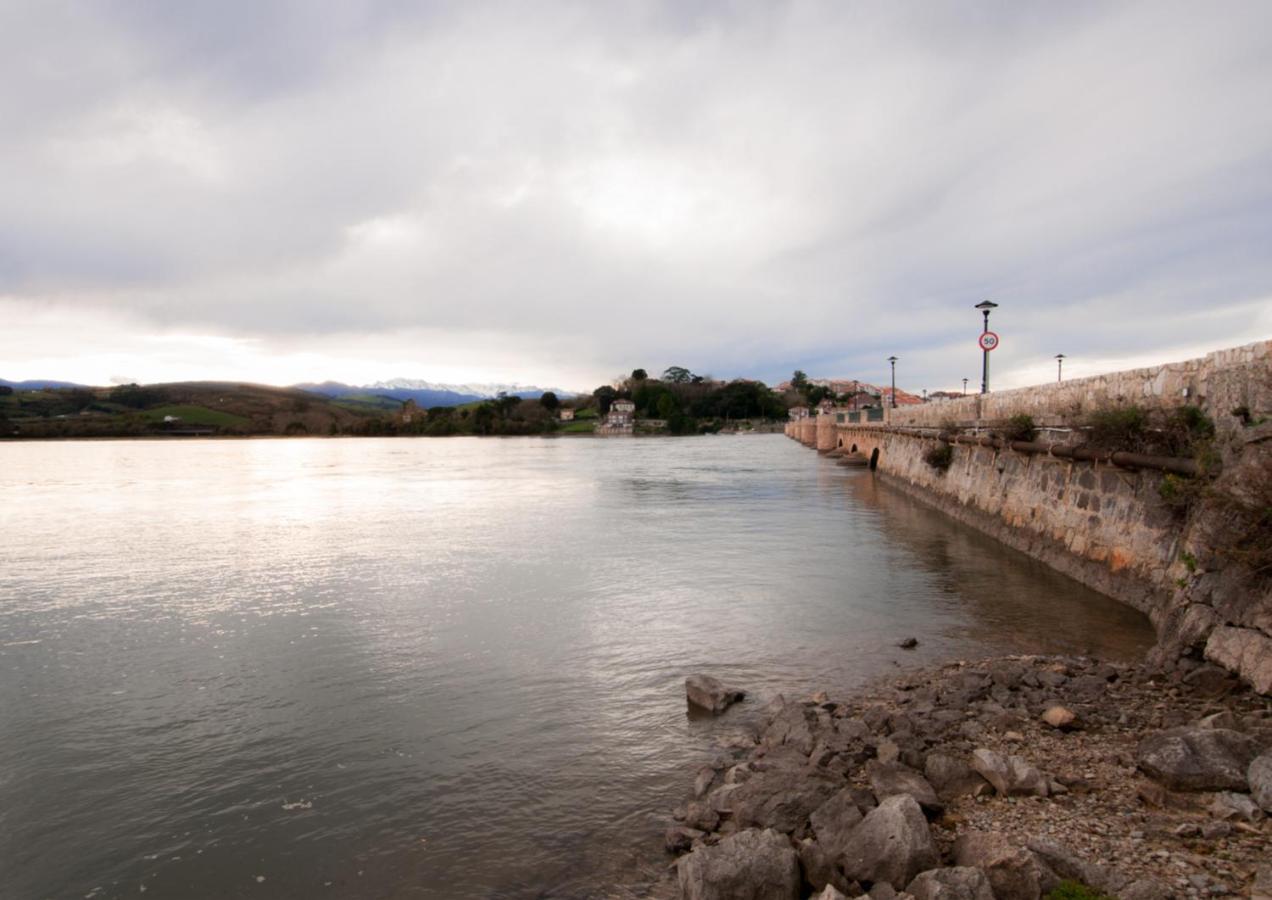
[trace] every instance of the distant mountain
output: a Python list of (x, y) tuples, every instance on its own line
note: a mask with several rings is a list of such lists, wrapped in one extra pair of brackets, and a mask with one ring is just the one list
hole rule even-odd
[(401, 401), (412, 400), (421, 407), (454, 406), (495, 397), (500, 393), (533, 399), (550, 390), (562, 397), (573, 396), (575, 392), (518, 384), (442, 384), (413, 379), (392, 379), (363, 385), (351, 385), (335, 382), (311, 383), (294, 385), (295, 388), (334, 398), (362, 395), (389, 397)]
[(52, 380), (29, 380), (17, 382), (0, 379), (0, 386), (6, 386), (18, 390), (33, 390), (77, 388), (86, 386), (76, 383)]

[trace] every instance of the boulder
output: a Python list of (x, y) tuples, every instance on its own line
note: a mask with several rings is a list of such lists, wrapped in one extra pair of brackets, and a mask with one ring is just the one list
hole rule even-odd
[(841, 859), (842, 868), (847, 876), (860, 882), (886, 882), (900, 890), (920, 873), (939, 865), (939, 855), (921, 808), (912, 797), (902, 794), (883, 799), (877, 807), (869, 812), (849, 837)]
[(705, 832), (681, 825), (671, 825), (665, 833), (665, 846), (667, 851), (671, 853), (680, 853), (688, 851), (691, 847), (694, 841), (705, 836)]
[(848, 900), (845, 894), (833, 886), (828, 884), (822, 891), (813, 898), (813, 900)]
[(880, 801), (887, 797), (903, 794), (913, 797), (927, 813), (939, 815), (944, 808), (933, 787), (922, 774), (898, 762), (886, 763), (872, 761), (866, 765), (866, 774), (873, 792)]
[(1028, 842), (1027, 847), (1039, 864), (1044, 876), (1043, 891), (1051, 891), (1060, 880), (1071, 880), (1085, 884), (1098, 891), (1113, 895), (1121, 898), (1133, 893), (1138, 900), (1145, 900), (1144, 890), (1157, 890), (1146, 896), (1157, 898), (1170, 896), (1170, 892), (1151, 879), (1145, 879), (1135, 882), (1117, 870), (1083, 860), (1066, 847), (1047, 839), (1035, 838)]
[(819, 724), (816, 714), (813, 709), (798, 703), (786, 703), (775, 715), (762, 736), (761, 744), (766, 749), (788, 746), (807, 756), (813, 751), (818, 739)]
[(837, 854), (831, 853), (815, 840), (810, 839), (802, 842), (798, 851), (803, 874), (804, 882), (815, 891), (820, 891), (829, 886), (847, 892), (851, 886), (836, 864)]
[(689, 802), (684, 808), (682, 816), (677, 814), (676, 818), (681, 819), (684, 825), (689, 828), (702, 831), (712, 831), (718, 827), (720, 820), (720, 813), (708, 802)]
[(762, 831), (751, 829), (726, 837), (714, 846), (699, 846), (678, 861), (678, 878), (683, 900), (799, 900), (801, 883), (798, 855), (786, 837), (772, 830)]
[(1205, 655), (1207, 659), (1237, 673), (1261, 694), (1272, 694), (1272, 638), (1255, 629), (1218, 626), (1211, 634), (1205, 645)]
[(789, 834), (801, 828), (812, 812), (816, 810), (843, 785), (840, 780), (819, 769), (801, 769), (776, 768), (760, 772), (735, 787), (729, 797), (729, 809), (740, 827), (771, 828)]
[(989, 881), (996, 900), (1039, 900), (1044, 886), (1050, 887), (1042, 869), (1031, 852), (1022, 846), (1014, 846), (1006, 836), (995, 832), (966, 832), (958, 836), (953, 847), (954, 860), (958, 866), (977, 868), (984, 872)]
[(1254, 799), (1265, 812), (1272, 813), (1272, 751), (1264, 753), (1252, 761), (1247, 771), (1247, 780), (1249, 789)]
[(984, 748), (979, 748), (972, 753), (971, 767), (988, 781), (994, 788), (997, 793), (1003, 796), (1022, 795), (1047, 796), (1049, 791), (1049, 779), (1039, 770), (1020, 757), (1014, 755), (1006, 757)]
[(989, 789), (989, 785), (983, 777), (974, 771), (964, 762), (949, 754), (938, 752), (933, 752), (928, 754), (925, 760), (924, 775), (935, 790), (939, 799), (948, 803), (964, 796), (975, 796)]
[(934, 869), (920, 873), (909, 885), (906, 890), (917, 900), (995, 900), (995, 895), (985, 874), (975, 867), (955, 867)]
[(842, 854), (851, 833), (862, 821), (863, 816), (855, 800), (855, 790), (851, 788), (844, 788), (830, 797), (810, 815), (810, 821), (818, 843), (835, 858)]
[(745, 693), (739, 690), (727, 688), (719, 681), (711, 676), (696, 674), (686, 678), (685, 685), (687, 699), (690, 705), (714, 714), (719, 714), (729, 706), (745, 698)]
[(1137, 760), (1140, 769), (1172, 790), (1197, 791), (1226, 790), (1246, 790), (1246, 771), (1256, 755), (1254, 739), (1240, 733), (1225, 729), (1210, 729), (1193, 726), (1183, 726), (1151, 734), (1140, 741), (1137, 750)]

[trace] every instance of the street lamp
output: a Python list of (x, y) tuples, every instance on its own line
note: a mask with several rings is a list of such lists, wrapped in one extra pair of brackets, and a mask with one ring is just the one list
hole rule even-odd
[(891, 355), (888, 359), (891, 365), (891, 404), (892, 408), (896, 408), (896, 400), (895, 393), (896, 389), (895, 384), (895, 365), (899, 358)]
[(967, 385), (969, 380), (965, 377), (962, 378), (963, 386), (963, 395), (966, 396)]
[[(983, 312), (984, 321), (982, 335), (989, 332), (988, 322), (990, 313), (992, 309), (997, 308), (998, 304), (987, 300), (975, 305), (975, 308)], [(982, 385), (981, 394), (989, 393), (989, 351), (983, 348), (983, 366)]]
[(927, 402), (927, 389), (923, 389), (922, 391), (923, 399), (924, 402)]
[(1062, 352), (1061, 354), (1056, 354), (1055, 358), (1057, 362), (1057, 380), (1059, 383), (1062, 379), (1062, 367), (1065, 356)]

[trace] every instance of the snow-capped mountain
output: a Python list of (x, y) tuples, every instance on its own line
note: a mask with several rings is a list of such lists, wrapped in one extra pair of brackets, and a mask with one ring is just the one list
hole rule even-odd
[(401, 401), (412, 400), (422, 407), (452, 406), (495, 397), (500, 393), (533, 399), (550, 390), (562, 397), (573, 396), (575, 392), (520, 384), (450, 384), (429, 382), (424, 380), (398, 378), (361, 385), (351, 385), (335, 382), (298, 384), (292, 387), (335, 398), (367, 394), (388, 397)]
[(517, 383), (477, 383), (455, 384), (435, 383), (418, 379), (397, 378), (361, 386), (364, 390), (380, 392), (394, 390), (448, 392), (483, 398), (493, 398), (501, 393), (526, 397), (538, 397), (547, 391), (562, 395), (572, 395), (572, 392), (552, 387), (545, 388)]

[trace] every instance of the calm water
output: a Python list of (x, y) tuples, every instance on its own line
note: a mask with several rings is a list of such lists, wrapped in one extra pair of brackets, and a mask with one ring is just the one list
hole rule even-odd
[[(841, 469), (781, 436), (641, 440), (319, 440), (0, 444), (0, 892), (6, 897), (558, 897), (605, 896), (666, 864), (658, 846), (667, 815), (722, 732), (773, 693), (848, 688), (904, 665), (1005, 651), (1077, 651), (1122, 658), (1140, 654), (1152, 638), (1146, 620), (878, 484), (870, 473)], [(717, 721), (687, 719), (681, 680), (692, 671), (711, 671), (758, 696)], [(922, 641), (914, 653), (893, 647), (907, 634)]]

